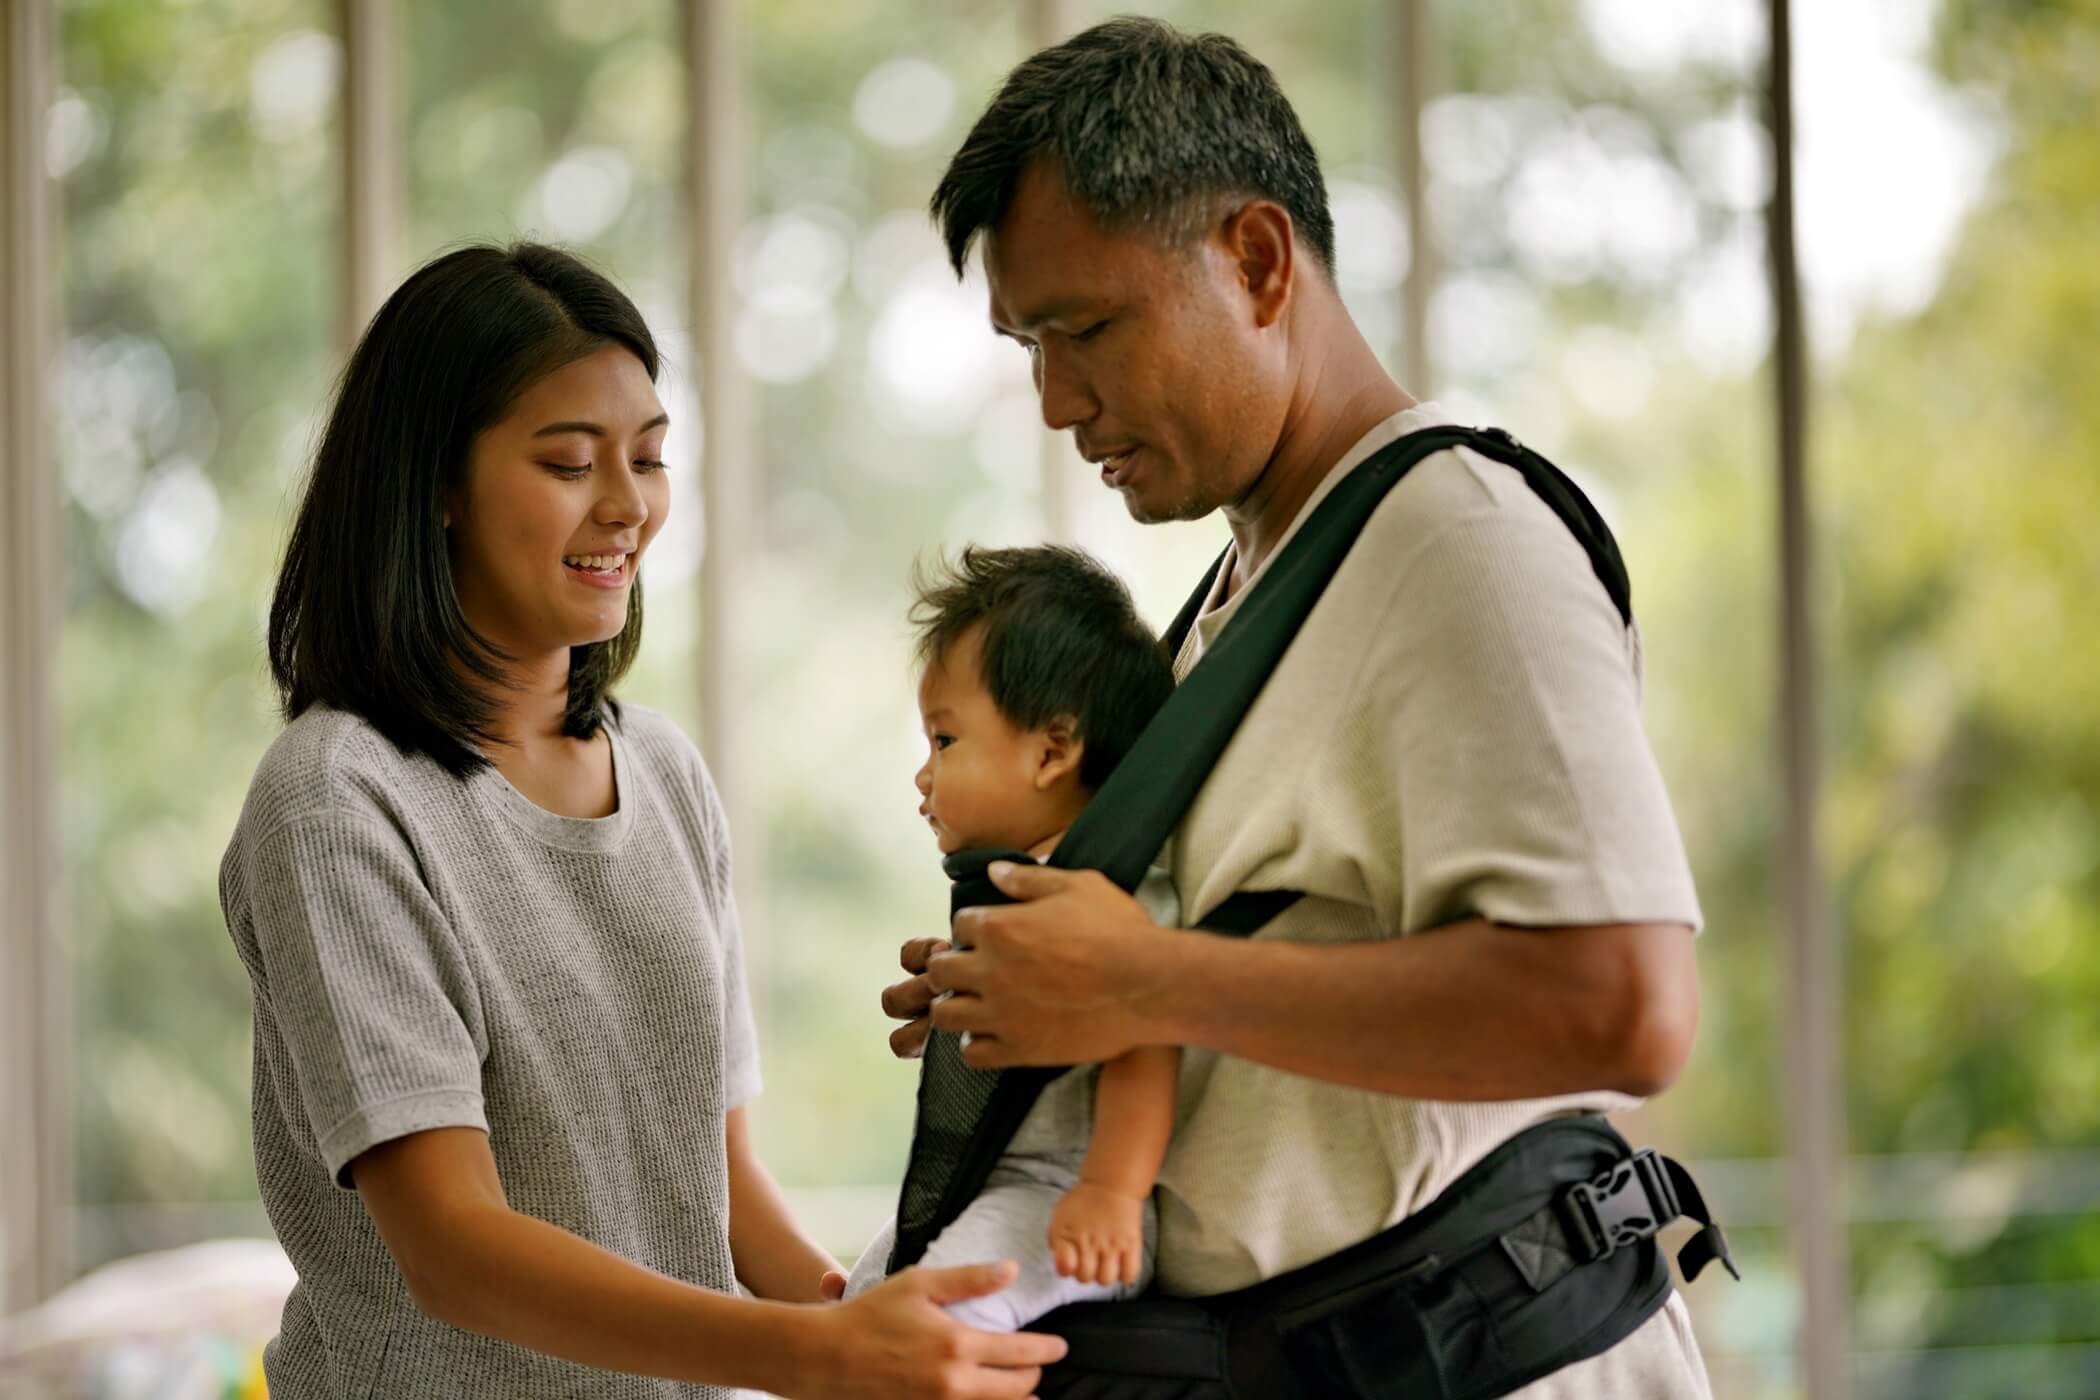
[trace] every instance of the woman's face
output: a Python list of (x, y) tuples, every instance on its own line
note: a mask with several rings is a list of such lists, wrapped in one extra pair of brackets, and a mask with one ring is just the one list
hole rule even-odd
[(517, 398), (508, 415), (474, 439), (463, 481), (445, 512), (456, 591), (468, 621), (498, 646), (521, 660), (614, 637), (622, 630), (640, 558), (666, 518), (670, 487), (661, 458), (667, 418), (641, 360), (617, 345), (603, 348), (545, 375)]

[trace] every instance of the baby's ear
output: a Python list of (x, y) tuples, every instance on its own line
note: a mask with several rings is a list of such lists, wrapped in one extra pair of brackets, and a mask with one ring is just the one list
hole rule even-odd
[(1076, 717), (1068, 715), (1059, 715), (1038, 732), (1040, 758), (1034, 784), (1040, 792), (1068, 779), (1076, 780), (1084, 751), (1084, 740), (1080, 737)]

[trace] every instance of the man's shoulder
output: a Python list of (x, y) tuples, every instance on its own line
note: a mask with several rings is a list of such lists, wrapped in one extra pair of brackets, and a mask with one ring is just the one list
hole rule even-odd
[[(1482, 546), (1504, 531), (1523, 531), (1546, 525), (1567, 533), (1550, 506), (1537, 495), (1517, 469), (1465, 446), (1449, 446), (1427, 453), (1409, 467), (1403, 476), (1372, 506), (1361, 537), (1341, 567), (1349, 575), (1405, 569), (1426, 546), (1459, 525)], [(1355, 444), (1337, 475), (1316, 495), (1316, 505), (1341, 482), (1426, 431), (1461, 427), (1439, 403), (1422, 401), (1380, 422)]]
[(1571, 528), (1514, 467), (1463, 446), (1440, 449), (1418, 460), (1375, 506), (1336, 578), (1385, 593), (1404, 584), (1413, 593), (1474, 594), (1582, 587), (1581, 580), (1595, 577), (1588, 554)]
[(1515, 468), (1461, 445), (1436, 451), (1417, 462), (1378, 505), (1367, 528), (1420, 540), (1458, 523), (1491, 531), (1498, 526), (1522, 528), (1543, 523), (1559, 526), (1558, 517)]
[(1498, 637), (1516, 646), (1545, 645), (1578, 633), (1627, 656), (1638, 675), (1638, 647), (1581, 539), (1515, 468), (1461, 446), (1427, 455), (1379, 501), (1330, 586), (1341, 614), (1359, 631), (1359, 643), (1383, 655), (1445, 656), (1458, 639)]

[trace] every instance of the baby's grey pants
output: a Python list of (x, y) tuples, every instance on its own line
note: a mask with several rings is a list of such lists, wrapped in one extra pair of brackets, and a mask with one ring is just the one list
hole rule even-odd
[[(1006, 1156), (996, 1164), (979, 1195), (930, 1245), (920, 1263), (934, 1268), (1016, 1259), (1021, 1267), (1014, 1283), (996, 1294), (946, 1305), (950, 1314), (966, 1325), (986, 1331), (1015, 1332), (1046, 1313), (1067, 1303), (1135, 1297), (1147, 1287), (1152, 1276), (1156, 1243), (1156, 1210), (1149, 1198), (1143, 1209), (1143, 1250), (1138, 1284), (1089, 1284), (1057, 1274), (1047, 1240), (1052, 1213), (1065, 1192), (1078, 1182), (1083, 1151), (1065, 1154)], [(850, 1275), (846, 1296), (850, 1298), (882, 1281), (895, 1236), (895, 1219), (890, 1220), (864, 1250)]]

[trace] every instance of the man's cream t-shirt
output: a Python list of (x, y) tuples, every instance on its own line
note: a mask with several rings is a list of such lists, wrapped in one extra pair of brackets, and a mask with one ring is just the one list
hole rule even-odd
[[(1471, 917), (1539, 927), (1656, 920), (1698, 926), (1701, 917), (1680, 836), (1639, 718), (1640, 652), (1576, 539), (1513, 469), (1461, 449), (1420, 461), (1380, 504), (1233, 738), (1171, 843), (1168, 858), (1189, 926), (1238, 890), (1297, 889), (1306, 896), (1255, 936), (1303, 942), (1345, 942), (1403, 936)], [(1192, 1047), (1184, 1052), (1176, 1130), (1160, 1178), (1159, 1287), (1198, 1296), (1240, 1288), (1345, 1248), (1413, 1214), (1500, 1142), (1555, 1113), (1624, 1110), (1635, 1101), (1609, 1092), (1483, 1105), (1421, 1101), (1345, 1088)], [(1610, 1355), (1562, 1372), (1527, 1394), (1601, 1394), (1579, 1372), (1624, 1394), (1704, 1394), (1704, 1377), (1677, 1299)], [(1327, 474), (1277, 551), (1346, 474), (1400, 435), (1449, 420), (1427, 403), (1380, 423)], [(1264, 574), (1217, 602), (1236, 560), (1229, 557), (1175, 664), (1184, 677)]]

